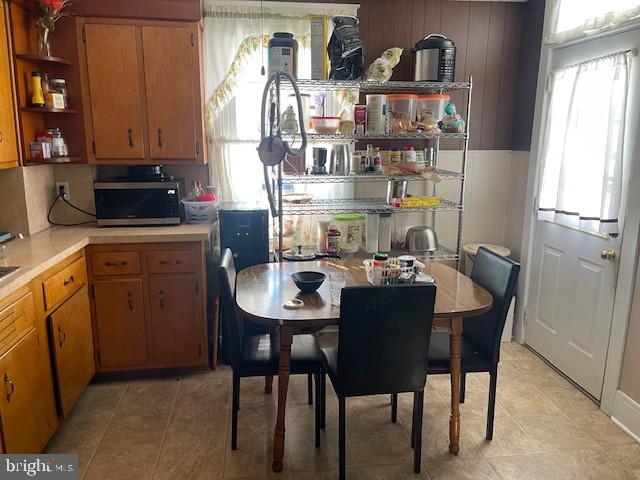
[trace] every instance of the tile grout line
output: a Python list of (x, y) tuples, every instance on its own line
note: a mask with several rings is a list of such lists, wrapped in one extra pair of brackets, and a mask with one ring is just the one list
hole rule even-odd
[(182, 388), (182, 380), (179, 380), (178, 388), (177, 388), (175, 393), (172, 407), (162, 436), (161, 441), (157, 455), (150, 478), (154, 478), (160, 459), (168, 432), (173, 418), (174, 418), (175, 411), (181, 388)]
[(93, 451), (90, 457), (85, 471), (82, 476), (83, 480), (85, 479), (88, 472), (95, 456), (99, 449), (102, 445), (108, 429), (112, 422), (115, 417), (116, 413), (119, 408), (129, 389), (129, 385), (125, 385), (124, 391), (123, 392), (115, 407), (111, 416), (106, 424), (99, 441), (96, 447)]

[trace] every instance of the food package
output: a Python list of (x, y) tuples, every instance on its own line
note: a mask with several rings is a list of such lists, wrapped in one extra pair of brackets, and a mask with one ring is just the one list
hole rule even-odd
[(378, 58), (369, 66), (365, 79), (368, 81), (376, 81), (382, 83), (388, 82), (393, 73), (393, 69), (399, 62), (403, 49), (398, 47), (393, 47), (384, 51), (382, 55)]
[(358, 33), (358, 20), (356, 17), (344, 16), (338, 16), (333, 18), (334, 29), (327, 48), (328, 54), (330, 59), (331, 67), (329, 78), (333, 80), (355, 80), (360, 78), (364, 70), (364, 60), (363, 45)]
[(447, 133), (463, 133), (465, 130), (465, 123), (461, 116), (457, 113), (455, 103), (449, 102), (445, 107), (445, 115), (439, 125), (442, 132)]

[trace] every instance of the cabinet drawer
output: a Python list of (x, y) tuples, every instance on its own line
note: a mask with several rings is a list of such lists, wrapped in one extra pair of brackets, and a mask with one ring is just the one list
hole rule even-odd
[(156, 251), (147, 253), (148, 271), (153, 274), (176, 273), (189, 273), (195, 271), (195, 262), (193, 250), (177, 250), (173, 251)]
[(35, 324), (35, 315), (33, 299), (33, 294), (30, 292), (24, 295), (10, 305), (0, 311), (0, 355), (4, 354), (19, 338)]
[(141, 273), (141, 264), (139, 252), (96, 252), (91, 255), (91, 261), (92, 273), (95, 275), (133, 275)]
[(44, 281), (43, 284), (46, 310), (49, 310), (79, 289), (86, 283), (87, 278), (85, 258), (84, 257), (77, 260)]

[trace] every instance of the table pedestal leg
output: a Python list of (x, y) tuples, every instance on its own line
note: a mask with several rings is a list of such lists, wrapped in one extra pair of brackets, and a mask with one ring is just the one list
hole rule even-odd
[(450, 322), (450, 359), (451, 381), (451, 405), (449, 434), (450, 440), (449, 449), (452, 454), (458, 454), (459, 450), (460, 428), (460, 391), (461, 371), (462, 341), (461, 337), (463, 329), (463, 318), (453, 318)]
[(274, 436), (273, 449), (273, 459), (272, 468), (274, 472), (281, 472), (283, 468), (284, 447), (285, 439), (285, 417), (290, 369), (291, 352), (291, 348), (293, 337), (293, 329), (283, 326), (280, 330), (280, 343), (279, 362), (278, 385), (278, 403), (277, 418)]

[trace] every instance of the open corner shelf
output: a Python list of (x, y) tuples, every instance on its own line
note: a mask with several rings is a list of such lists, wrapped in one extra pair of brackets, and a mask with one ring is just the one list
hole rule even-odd
[(74, 157), (68, 156), (66, 157), (55, 157), (43, 159), (25, 159), (23, 164), (26, 166), (48, 165), (59, 164), (79, 164), (84, 163), (83, 157)]
[(70, 66), (74, 65), (67, 59), (61, 57), (49, 56), (43, 56), (32, 54), (16, 54), (16, 58), (34, 63), (40, 64), (57, 65)]
[(70, 114), (78, 114), (77, 110), (71, 109), (60, 109), (45, 107), (34, 107), (28, 106), (30, 107), (22, 107), (22, 111), (28, 112), (39, 113), (49, 113)]

